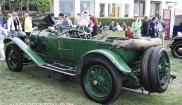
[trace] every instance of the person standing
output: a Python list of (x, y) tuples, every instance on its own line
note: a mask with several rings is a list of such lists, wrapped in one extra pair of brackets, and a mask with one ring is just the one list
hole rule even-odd
[(162, 19), (160, 15), (158, 18), (157, 30), (158, 28), (158, 37), (161, 38), (163, 45), (164, 47), (164, 40), (166, 28), (166, 22), (163, 20)]
[(60, 24), (63, 26), (69, 26), (69, 23), (67, 19), (66, 20), (63, 13), (60, 13), (58, 19), (59, 17)]
[(57, 25), (57, 23), (54, 17), (54, 13), (52, 13), (50, 14), (53, 24), (53, 25)]
[(16, 12), (13, 12), (12, 14), (12, 18), (10, 18), (10, 20), (8, 22), (8, 29), (9, 33), (14, 34), (12, 35), (17, 36), (18, 32), (21, 32), (22, 30), (21, 24)]
[(144, 22), (142, 24), (142, 28), (141, 26), (142, 31), (141, 32), (142, 36), (148, 37), (148, 17), (146, 15)]
[(90, 22), (90, 17), (88, 11), (85, 11), (83, 12), (82, 21), (87, 28)]
[(135, 18), (132, 24), (132, 29), (135, 36), (135, 38), (140, 38), (141, 36), (141, 26), (142, 24), (141, 19), (138, 19), (138, 15), (135, 15), (134, 18)]
[(75, 17), (75, 25), (79, 26), (82, 25), (81, 20), (82, 18), (80, 12), (79, 14), (78, 12), (77, 17)]
[(155, 38), (157, 35), (157, 28), (156, 17), (153, 17), (151, 23), (150, 24), (149, 31), (149, 35), (151, 38)]
[(8, 17), (6, 27), (8, 30), (8, 24), (10, 24), (11, 23), (12, 15), (11, 13), (8, 13)]
[(4, 61), (5, 60), (5, 56), (3, 48), (4, 48), (4, 46), (3, 41), (6, 36), (7, 38), (7, 34), (8, 35), (6, 30), (2, 27), (0, 25), (0, 61)]
[(68, 16), (65, 16), (65, 18), (68, 22), (69, 26), (72, 26), (73, 24), (71, 20)]
[(25, 33), (29, 36), (32, 30), (32, 22), (31, 18), (30, 18), (28, 13), (25, 13), (24, 16), (25, 20), (24, 21), (24, 29)]

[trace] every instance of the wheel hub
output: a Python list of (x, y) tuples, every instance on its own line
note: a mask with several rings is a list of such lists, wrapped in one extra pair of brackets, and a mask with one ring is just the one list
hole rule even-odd
[(99, 84), (98, 83), (95, 79), (93, 82), (93, 86), (94, 84), (95, 86)]
[(182, 48), (179, 48), (178, 51), (180, 53), (182, 53)]
[(94, 94), (94, 96), (99, 98), (104, 97), (105, 97), (111, 92), (112, 88), (112, 79), (108, 71), (102, 66), (98, 65), (95, 65), (91, 66), (88, 70), (88, 71), (86, 75), (86, 81), (85, 81), (87, 85), (88, 89), (93, 96)]

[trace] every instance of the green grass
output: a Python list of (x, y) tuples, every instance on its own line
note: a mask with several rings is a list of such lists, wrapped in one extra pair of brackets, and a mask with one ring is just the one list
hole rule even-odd
[[(22, 103), (51, 103), (55, 105), (58, 104), (56, 105), (63, 103), (70, 103), (76, 105), (96, 105), (96, 103), (89, 100), (84, 94), (80, 86), (79, 79), (76, 79), (71, 82), (71, 81), (62, 82), (58, 80), (51, 78), (48, 77), (48, 70), (45, 70), (40, 68), (35, 65), (30, 65), (24, 66), (24, 68), (22, 72), (13, 72), (9, 70), (8, 70), (7, 66), (5, 62), (0, 62), (0, 105), (8, 105), (13, 103), (17, 105), (21, 104)], [(172, 57), (170, 50), (168, 48), (169, 57), (170, 55), (172, 74), (173, 74), (177, 75), (177, 79), (172, 82), (169, 86), (168, 90), (164, 93), (162, 94), (154, 93), (149, 95), (149, 96), (141, 94), (129, 92), (127, 91), (122, 91), (121, 95), (120, 96), (113, 104), (114, 105), (181, 105), (182, 101), (182, 93), (181, 95), (182, 89), (182, 60)], [(118, 36), (123, 35), (119, 32), (109, 32), (109, 31), (105, 33), (108, 34), (115, 36)], [(170, 43), (169, 39), (168, 41), (164, 41), (166, 45)]]

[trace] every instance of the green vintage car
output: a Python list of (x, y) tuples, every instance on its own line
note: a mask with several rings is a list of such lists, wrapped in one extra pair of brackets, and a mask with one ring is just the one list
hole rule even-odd
[(125, 43), (131, 39), (126, 38), (114, 37), (109, 37), (105, 39), (100, 40), (93, 38), (90, 34), (86, 33), (87, 28), (83, 26), (78, 27), (62, 26), (58, 26), (52, 29), (52, 21), (49, 15), (42, 15), (44, 16), (34, 17), (33, 20), (33, 25), (37, 27), (32, 31), (29, 37), (29, 41), (27, 41), (27, 36), (22, 32), (18, 34), (18, 37), (14, 37), (11, 35), (4, 40), (5, 48), (6, 61), (8, 66), (10, 70), (18, 72), (22, 71), (24, 65), (30, 62), (34, 62), (36, 64), (40, 67), (52, 71), (51, 76), (56, 76), (61, 79), (64, 79), (70, 77), (80, 78), (82, 88), (84, 92), (89, 99), (102, 104), (108, 104), (114, 101), (120, 94), (122, 89), (140, 89), (148, 91), (149, 93), (156, 92), (161, 93), (165, 92), (170, 82), (171, 77), (175, 77), (170, 74), (170, 62), (166, 49), (160, 46), (156, 46), (152, 45), (146, 49), (140, 50), (136, 49), (132, 49), (125, 47), (119, 47), (113, 44), (116, 40), (122, 43)]

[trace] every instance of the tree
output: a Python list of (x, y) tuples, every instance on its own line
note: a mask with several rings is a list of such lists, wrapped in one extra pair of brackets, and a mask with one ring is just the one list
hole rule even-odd
[(16, 11), (19, 3), (19, 1), (22, 1), (20, 0), (14, 0), (13, 5), (12, 9), (11, 7), (11, 12)]
[(38, 5), (39, 11), (43, 12), (43, 13), (51, 11), (50, 10), (50, 0), (39, 0), (38, 3)]
[(1, 3), (1, 15), (4, 15), (5, 9), (5, 0), (2, 0)]
[(26, 0), (26, 12), (29, 12), (29, 0)]

